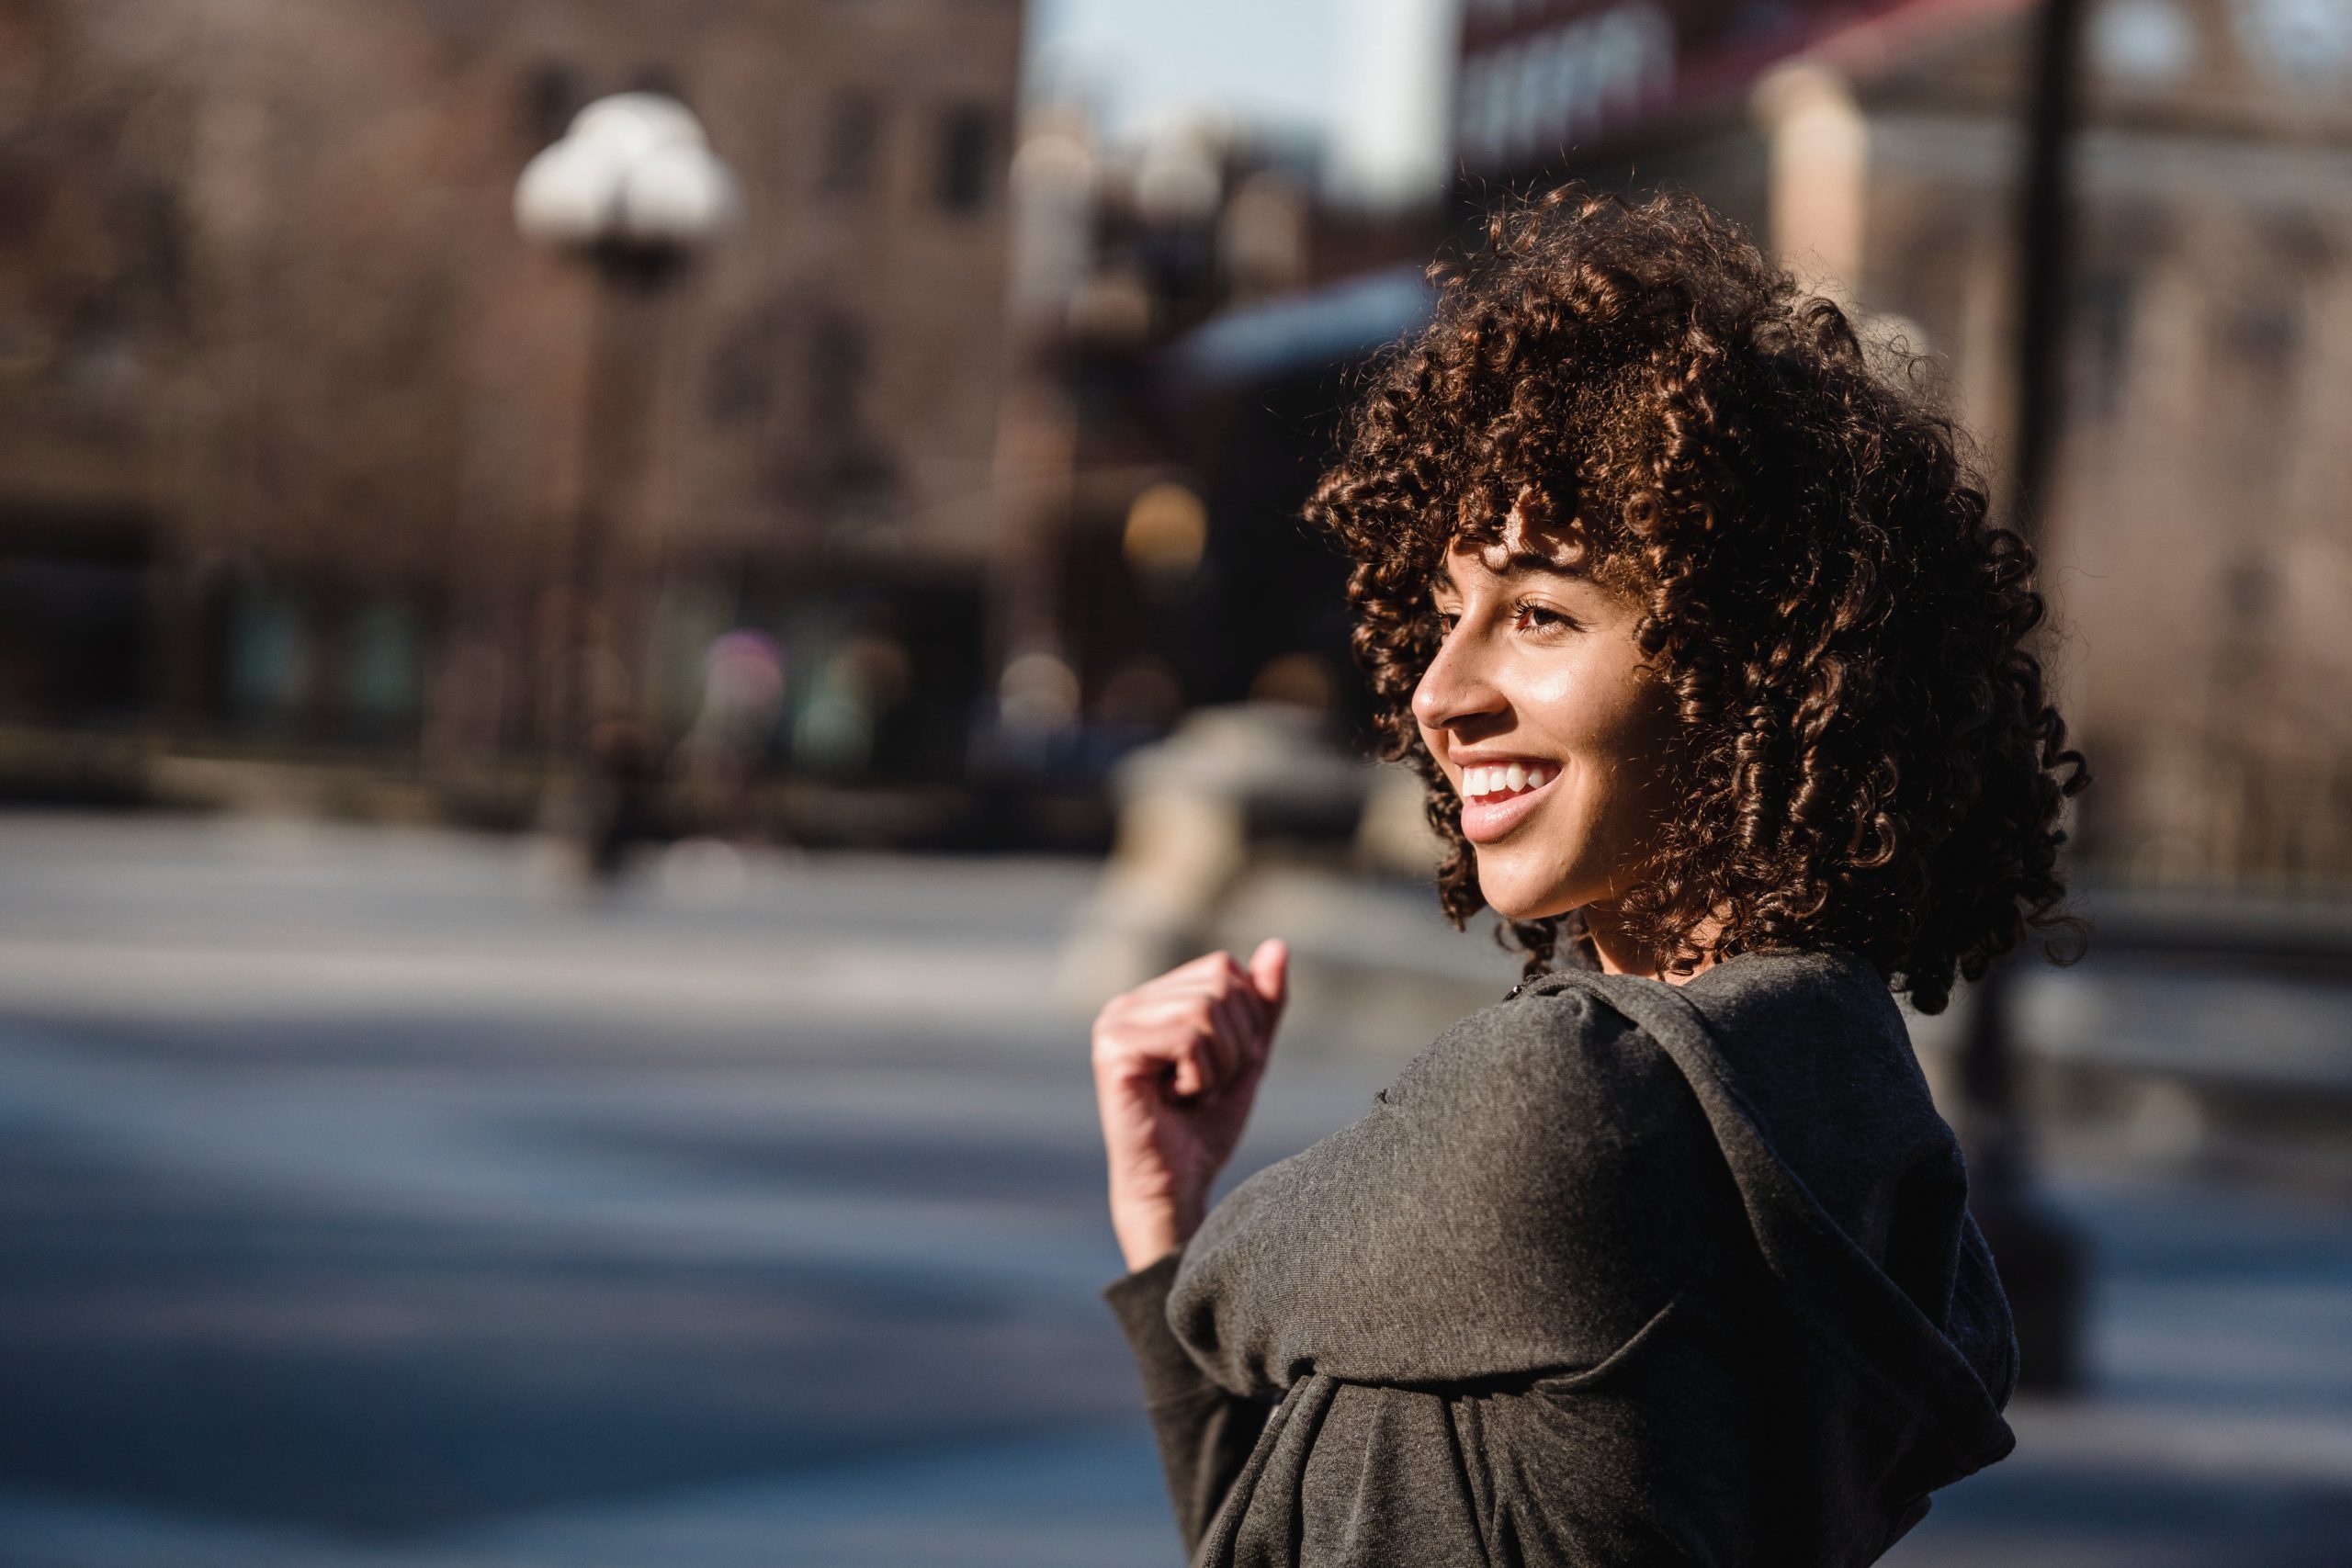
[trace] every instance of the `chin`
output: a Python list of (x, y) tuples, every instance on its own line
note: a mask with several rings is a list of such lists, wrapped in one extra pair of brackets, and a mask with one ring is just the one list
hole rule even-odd
[(1497, 913), (1510, 920), (1531, 921), (1566, 914), (1588, 901), (1555, 885), (1530, 886), (1506, 876), (1489, 876), (1481, 872), (1480, 893), (1487, 905)]
[(1566, 915), (1578, 906), (1572, 904), (1557, 904), (1550, 902), (1532, 903), (1518, 906), (1497, 903), (1490, 899), (1487, 906), (1505, 919), (1521, 922), (1530, 922)]

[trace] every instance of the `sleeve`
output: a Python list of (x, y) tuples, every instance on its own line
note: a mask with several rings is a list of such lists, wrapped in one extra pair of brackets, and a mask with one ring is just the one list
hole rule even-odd
[(1695, 1097), (1665, 1052), (1612, 1010), (1578, 992), (1533, 994), (1484, 1009), (1456, 1024), (1411, 1063), (1361, 1121), (1241, 1183), (1216, 1208), (1180, 1257), (1168, 1313), (1170, 1326), (1204, 1371), (1235, 1393), (1285, 1388), (1317, 1371), (1347, 1381), (1412, 1386), (1570, 1371), (1598, 1364), (1637, 1331), (1694, 1275), (1723, 1255), (1721, 1222), (1738, 1206), (1723, 1158)]
[(1170, 1495), (1188, 1558), (1194, 1551), (1263, 1429), (1269, 1406), (1265, 1400), (1228, 1393), (1204, 1373), (1169, 1328), (1165, 1307), (1181, 1253), (1174, 1251), (1110, 1284), (1102, 1292), (1135, 1353)]

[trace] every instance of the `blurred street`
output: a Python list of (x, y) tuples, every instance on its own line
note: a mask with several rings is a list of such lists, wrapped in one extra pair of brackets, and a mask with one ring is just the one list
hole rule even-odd
[[(1059, 945), (1097, 871), (1083, 860), (746, 856), (706, 843), (647, 860), (602, 902), (565, 893), (514, 840), (268, 820), (0, 816), (0, 1562), (31, 1568), (228, 1565), (1173, 1565), (1178, 1555), (1132, 1368), (1097, 1292), (1115, 1272), (1085, 1056), (1085, 1019), (1049, 1001)], [(2096, 1274), (2092, 1398), (2011, 1406), (2018, 1452), (1958, 1488), (1885, 1560), (1903, 1568), (2340, 1564), (2352, 1529), (2352, 1208), (2159, 1177), (2052, 1138), (2052, 1197), (2091, 1235)], [(1353, 1118), (1398, 1058), (1328, 1049), (1281, 1054), (1235, 1177)]]

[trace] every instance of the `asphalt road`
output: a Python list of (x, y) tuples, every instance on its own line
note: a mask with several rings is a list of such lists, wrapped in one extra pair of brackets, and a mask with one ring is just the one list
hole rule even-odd
[[(687, 855), (650, 865), (607, 899), (584, 903), (548, 885), (514, 842), (385, 829), (24, 815), (0, 818), (0, 1563), (118, 1568), (717, 1564), (1173, 1564), (1178, 1557), (1125, 1351), (1094, 1292), (1116, 1272), (1084, 1063), (1084, 1021), (1048, 1001), (1059, 944), (1093, 874), (1077, 863)], [(2060, 1163), (2052, 1192), (2097, 1243), (2096, 1393), (2079, 1403), (2013, 1405), (2018, 1453), (1943, 1495), (1891, 1564), (2342, 1564), (2352, 1530), (2352, 1214), (2309, 1201), (2156, 1180), (2124, 1167)], [(1236, 1176), (1357, 1115), (1396, 1059), (1281, 1054)]]

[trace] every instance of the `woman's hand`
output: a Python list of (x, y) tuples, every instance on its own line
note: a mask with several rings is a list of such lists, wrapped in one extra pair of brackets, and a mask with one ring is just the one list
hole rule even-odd
[(1141, 1269), (1184, 1244), (1203, 1222), (1210, 1186), (1237, 1145), (1259, 1085), (1286, 996), (1287, 946), (1277, 938), (1261, 942), (1246, 968), (1222, 950), (1204, 955), (1113, 998), (1100, 1012), (1092, 1029), (1092, 1059), (1109, 1168), (1110, 1203), (1114, 1230), (1129, 1269)]

